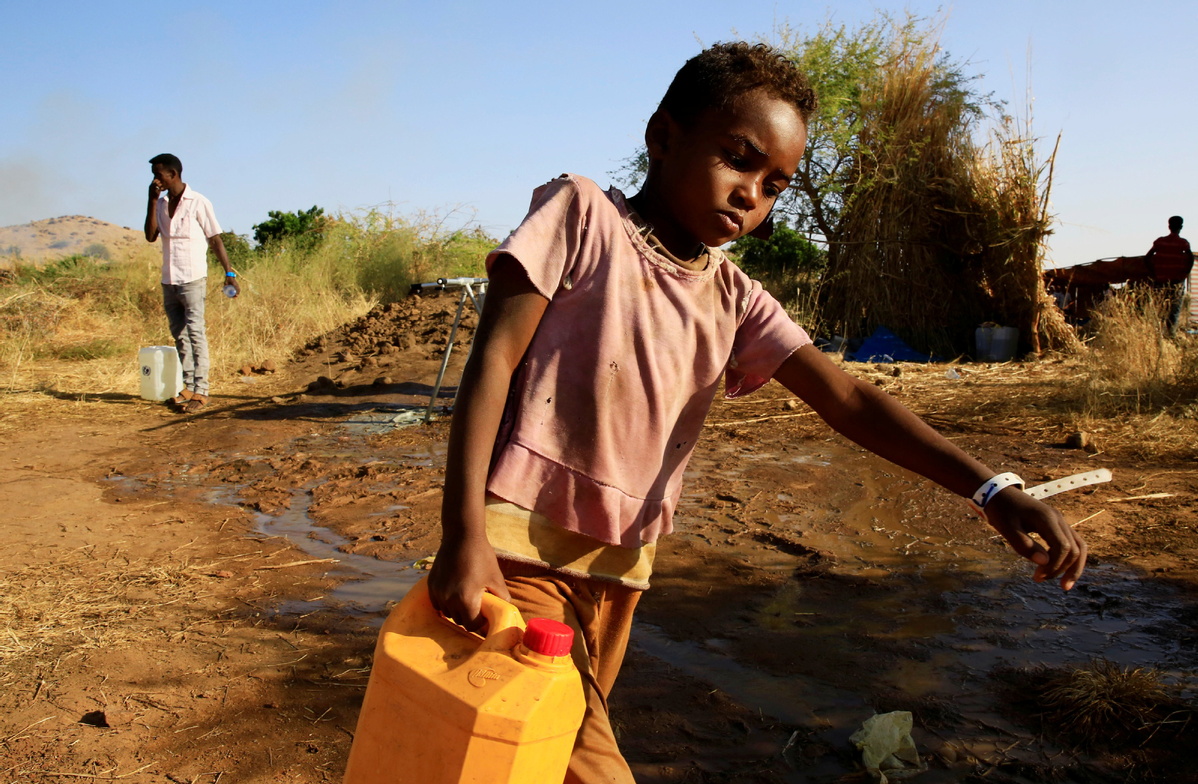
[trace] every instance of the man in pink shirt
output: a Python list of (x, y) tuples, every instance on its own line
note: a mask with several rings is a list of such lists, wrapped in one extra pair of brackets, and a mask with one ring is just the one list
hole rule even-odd
[(182, 366), (184, 387), (171, 402), (185, 412), (194, 414), (207, 404), (209, 389), (209, 360), (204, 314), (207, 285), (207, 250), (211, 249), (225, 271), (225, 281), (239, 294), (239, 285), (220, 236), (221, 230), (210, 201), (189, 187), (181, 179), (182, 164), (178, 157), (171, 154), (160, 154), (151, 159), (153, 179), (150, 185), (144, 236), (150, 242), (162, 238), (162, 282), (164, 307)]
[(1178, 235), (1184, 223), (1180, 216), (1173, 216), (1168, 219), (1169, 234), (1156, 239), (1145, 257), (1152, 278), (1153, 286), (1168, 298), (1168, 310), (1166, 318), (1166, 329), (1171, 333), (1175, 330), (1180, 319), (1183, 306), (1186, 283), (1190, 277), (1193, 265), (1193, 255), (1189, 242)]

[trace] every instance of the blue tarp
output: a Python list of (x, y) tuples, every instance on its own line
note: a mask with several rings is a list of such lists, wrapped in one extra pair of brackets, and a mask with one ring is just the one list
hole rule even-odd
[(885, 327), (878, 327), (872, 335), (864, 340), (857, 349), (845, 353), (845, 359), (849, 361), (886, 363), (897, 362), (927, 362), (940, 361), (935, 355), (924, 354), (916, 351), (903, 342), (899, 337)]

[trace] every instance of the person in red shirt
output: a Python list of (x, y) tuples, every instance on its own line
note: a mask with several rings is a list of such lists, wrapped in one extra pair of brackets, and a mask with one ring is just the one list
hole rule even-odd
[(1184, 222), (1180, 216), (1173, 216), (1168, 219), (1169, 234), (1156, 239), (1145, 257), (1153, 286), (1164, 294), (1168, 299), (1169, 310), (1166, 319), (1166, 328), (1171, 333), (1176, 329), (1183, 306), (1186, 283), (1189, 279), (1193, 265), (1193, 255), (1189, 242), (1179, 235)]

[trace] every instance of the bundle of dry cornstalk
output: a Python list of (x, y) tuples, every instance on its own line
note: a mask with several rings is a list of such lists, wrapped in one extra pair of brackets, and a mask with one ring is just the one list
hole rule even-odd
[(978, 144), (973, 133), (978, 112), (964, 91), (946, 91), (937, 82), (936, 47), (922, 46), (898, 52), (875, 88), (860, 98), (863, 121), (853, 187), (847, 198), (839, 235), (829, 246), (829, 265), (821, 290), (820, 314), (824, 329), (853, 339), (868, 336), (878, 326), (888, 327), (916, 349), (950, 358), (971, 353), (974, 328), (986, 322), (1019, 328), (1022, 351), (1073, 350), (1079, 346), (1076, 336), (1047, 296), (1040, 278), (1044, 240), (1051, 231), (1047, 203), (1053, 159), (1040, 163), (1029, 131), (1007, 117), (998, 123), (987, 144)]

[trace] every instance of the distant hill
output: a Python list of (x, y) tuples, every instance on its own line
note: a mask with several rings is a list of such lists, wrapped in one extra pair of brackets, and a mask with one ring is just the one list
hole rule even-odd
[(118, 258), (137, 245), (146, 245), (143, 232), (85, 216), (73, 215), (40, 220), (25, 224), (0, 228), (0, 267), (10, 266), (15, 258), (38, 262), (47, 261), (71, 255), (84, 253), (102, 258)]

